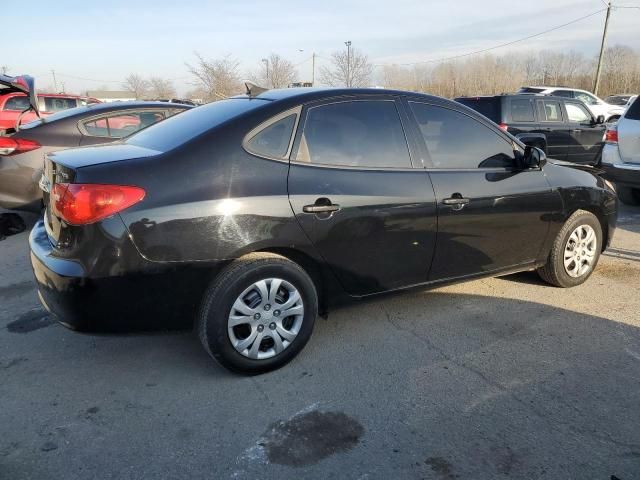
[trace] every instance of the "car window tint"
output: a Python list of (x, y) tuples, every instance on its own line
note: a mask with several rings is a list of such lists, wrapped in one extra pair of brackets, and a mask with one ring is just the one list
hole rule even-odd
[(540, 109), (539, 109), (541, 121), (556, 122), (562, 122), (562, 117), (560, 103), (556, 101), (550, 101), (546, 100), (539, 103)]
[(408, 148), (397, 109), (393, 101), (350, 101), (310, 108), (307, 114), (304, 130), (302, 144), (297, 156), (297, 161), (305, 161), (317, 164), (359, 167), (386, 167), (411, 168), (411, 163)]
[(500, 97), (479, 97), (473, 98), (461, 97), (454, 100), (465, 105), (475, 110), (496, 123), (501, 123), (501, 102)]
[(512, 121), (517, 122), (534, 122), (534, 115), (532, 102), (528, 99), (511, 99), (511, 113)]
[(44, 111), (50, 112), (54, 112), (71, 108), (74, 108), (78, 106), (77, 99), (73, 98), (53, 97), (44, 97)]
[(437, 168), (508, 168), (513, 166), (514, 158), (513, 146), (494, 131), (471, 117), (456, 111), (445, 108), (410, 101), (411, 108), (415, 116), (427, 146), (433, 166)]
[(172, 116), (166, 120), (155, 125), (151, 128), (145, 129), (127, 139), (126, 143), (159, 151), (166, 151), (171, 150), (187, 142), (209, 130), (249, 111), (268, 104), (269, 102), (259, 99), (232, 98), (214, 102), (188, 110), (181, 114)]
[(88, 135), (115, 138), (123, 138), (164, 119), (164, 112), (135, 112), (117, 113), (109, 115), (84, 123), (84, 128)]
[(592, 105), (597, 104), (597, 99), (594, 97), (590, 95), (583, 92), (576, 92), (574, 97), (588, 105)]
[(565, 106), (567, 114), (569, 121), (579, 123), (588, 122), (592, 119), (589, 114), (583, 106), (573, 103), (566, 103)]
[(574, 98), (574, 92), (569, 90), (556, 90), (551, 93), (551, 95), (556, 96), (570, 98)]
[(636, 120), (640, 120), (640, 97), (637, 97), (633, 102), (627, 111), (624, 116), (627, 119)]
[(247, 149), (253, 153), (272, 158), (284, 158), (287, 153), (297, 114), (292, 114), (277, 121), (260, 131), (247, 142)]
[(29, 100), (26, 96), (16, 96), (8, 98), (4, 106), (4, 110), (9, 110), (24, 111), (30, 107)]

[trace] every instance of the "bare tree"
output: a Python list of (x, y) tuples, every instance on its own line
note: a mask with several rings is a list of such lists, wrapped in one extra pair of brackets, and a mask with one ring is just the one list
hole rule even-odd
[(123, 88), (134, 93), (136, 99), (140, 99), (145, 96), (149, 88), (149, 82), (141, 76), (137, 74), (132, 73), (126, 77), (122, 85)]
[(175, 88), (170, 80), (165, 79), (157, 77), (151, 77), (149, 80), (149, 94), (152, 98), (161, 99), (167, 99), (175, 96), (176, 92)]
[(260, 85), (269, 88), (284, 88), (296, 81), (297, 73), (293, 64), (288, 60), (275, 53), (271, 53), (268, 58), (262, 60), (258, 73), (250, 75), (253, 80)]
[(372, 65), (370, 64), (367, 56), (356, 49), (351, 49), (349, 55), (347, 50), (334, 52), (331, 56), (331, 67), (324, 67), (320, 69), (320, 81), (330, 86), (339, 86), (362, 87), (369, 85), (373, 69)]
[(199, 53), (194, 52), (198, 62), (194, 65), (185, 63), (190, 72), (195, 78), (194, 86), (199, 87), (204, 94), (203, 100), (208, 101), (220, 100), (241, 92), (242, 89), (238, 73), (239, 63), (235, 58), (228, 56), (219, 59), (205, 60)]
[(9, 67), (5, 65), (1, 65), (3, 66), (0, 66), (0, 70), (3, 75), (6, 75), (8, 73)]

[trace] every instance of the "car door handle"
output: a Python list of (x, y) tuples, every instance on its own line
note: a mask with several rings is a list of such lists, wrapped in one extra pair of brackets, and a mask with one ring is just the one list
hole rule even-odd
[(314, 204), (310, 205), (305, 205), (302, 209), (304, 213), (310, 213), (314, 214), (323, 213), (331, 213), (340, 210), (340, 205), (332, 203), (329, 199), (325, 198), (318, 198)]
[(443, 199), (442, 202), (444, 205), (451, 206), (453, 210), (460, 210), (466, 205), (470, 202), (470, 199), (462, 197), (462, 195), (458, 193), (452, 195), (452, 197)]

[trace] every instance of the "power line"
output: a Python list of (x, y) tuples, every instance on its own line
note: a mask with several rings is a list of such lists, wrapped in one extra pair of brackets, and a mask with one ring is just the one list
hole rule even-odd
[(541, 36), (546, 34), (552, 32), (594, 16), (606, 10), (607, 9), (601, 9), (587, 15), (549, 29), (522, 38), (486, 48), (462, 54), (436, 59), (415, 62), (405, 63), (397, 63), (375, 64), (373, 66), (385, 66), (392, 65), (409, 66), (421, 64), (439, 63), (460, 58), (466, 57), (483, 53), (508, 46)]

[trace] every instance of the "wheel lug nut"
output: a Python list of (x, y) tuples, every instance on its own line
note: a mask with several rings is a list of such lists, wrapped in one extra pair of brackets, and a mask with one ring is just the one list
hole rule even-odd
[(264, 326), (262, 325), (258, 325), (257, 330), (258, 332), (262, 332), (264, 330)]
[(261, 317), (262, 316), (258, 313), (256, 313), (253, 318), (256, 320), (259, 320)]
[(276, 325), (275, 322), (272, 322), (269, 326), (269, 327), (271, 330), (275, 330), (276, 329)]
[(271, 307), (270, 304), (266, 304), (264, 307), (265, 312), (266, 311), (270, 310)]
[(279, 310), (275, 310), (273, 313), (274, 316), (278, 316), (280, 315), (280, 311)]

